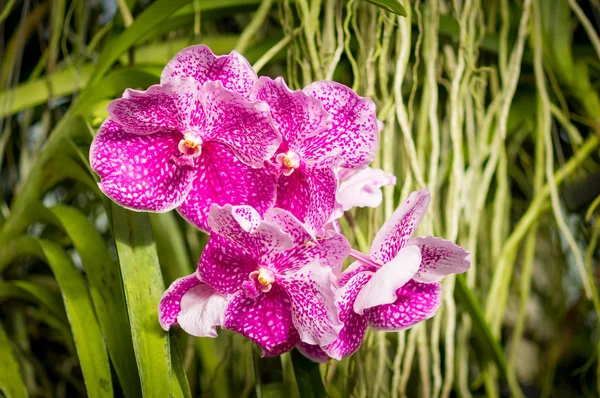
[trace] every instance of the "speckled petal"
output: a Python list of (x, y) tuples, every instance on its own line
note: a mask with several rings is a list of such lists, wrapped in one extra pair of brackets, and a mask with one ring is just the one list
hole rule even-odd
[(392, 260), (405, 245), (419, 224), (428, 207), (430, 196), (427, 190), (412, 192), (409, 196), (403, 203), (399, 205), (392, 215), (384, 224), (378, 232), (373, 240), (370, 252), (370, 257), (378, 263), (383, 264), (387, 263)]
[(306, 357), (314, 362), (321, 363), (327, 363), (331, 358), (322, 350), (320, 346), (308, 344), (301, 341), (295, 348)]
[(289, 234), (292, 238), (294, 245), (301, 245), (310, 241), (314, 241), (315, 239), (314, 235), (292, 214), (284, 209), (276, 208), (271, 208), (265, 213), (264, 218), (265, 221), (278, 226), (285, 232)]
[(342, 179), (337, 195), (337, 200), (341, 205), (343, 211), (347, 211), (354, 207), (368, 207), (377, 208), (382, 202), (382, 193), (380, 188), (387, 185), (393, 185), (397, 182), (395, 176), (387, 173), (380, 169), (372, 169), (371, 167), (354, 172)]
[(223, 327), (239, 333), (258, 344), (267, 354), (275, 352), (281, 353), (280, 346), (290, 350), (298, 342), (296, 331), (293, 326), (291, 304), (287, 295), (279, 286), (275, 285), (269, 292), (259, 295), (256, 299), (250, 298), (242, 292), (236, 293), (232, 298), (223, 316)]
[(287, 210), (305, 224), (309, 230), (313, 232), (321, 229), (329, 219), (333, 212), (335, 205), (335, 193), (337, 189), (337, 179), (332, 164), (332, 159), (325, 159), (321, 162), (308, 166), (303, 170), (298, 169), (289, 176), (281, 175), (278, 181), (277, 202), (276, 207)]
[(290, 235), (282, 231), (278, 226), (262, 221), (254, 229), (246, 230), (247, 225), (246, 220), (240, 217), (240, 211), (244, 210), (250, 214), (250, 217), (256, 217), (257, 211), (248, 206), (239, 207), (228, 205), (221, 207), (217, 205), (212, 206), (209, 216), (209, 224), (211, 231), (224, 237), (238, 247), (251, 255), (257, 260), (270, 258), (276, 253), (290, 249), (293, 245)]
[(288, 88), (283, 78), (279, 77), (274, 80), (267, 77), (261, 76), (252, 91), (251, 98), (266, 102), (269, 106), (275, 125), (282, 136), (284, 142), (291, 150), (297, 150), (301, 144), (303, 140), (311, 136), (323, 133), (329, 126), (331, 122), (331, 115), (323, 107), (321, 102), (300, 90), (293, 91)]
[(350, 252), (350, 244), (344, 236), (333, 232), (331, 235), (325, 238), (319, 238), (314, 241), (309, 241), (284, 252), (276, 254), (272, 261), (273, 267), (282, 273), (298, 270), (312, 262), (313, 260), (317, 260), (322, 264), (332, 269), (336, 275), (341, 271), (341, 267), (343, 262)]
[(199, 260), (197, 273), (201, 279), (221, 293), (225, 295), (233, 294), (241, 289), (243, 283), (249, 280), (250, 273), (258, 269), (258, 265), (254, 258), (242, 249), (234, 245), (226, 239), (216, 233), (212, 233), (206, 246)]
[(353, 307), (354, 302), (358, 293), (373, 275), (369, 272), (363, 272), (357, 274), (349, 280), (347, 284), (336, 291), (336, 304), (339, 310), (339, 314), (340, 320), (344, 325), (337, 339), (332, 343), (322, 347), (325, 353), (334, 359), (341, 360), (346, 357), (352, 355), (360, 346), (363, 340), (367, 325), (365, 317), (354, 312)]
[(206, 284), (202, 283), (193, 287), (187, 292), (183, 296), (181, 300), (181, 311), (177, 318), (177, 322), (184, 331), (191, 335), (199, 337), (217, 337), (216, 327), (221, 325), (221, 317), (227, 305), (227, 299), (210, 286)]
[(393, 303), (372, 308), (365, 310), (365, 317), (368, 321), (368, 325), (378, 330), (395, 331), (403, 330), (409, 328), (422, 321), (432, 317), (440, 306), (441, 302), (442, 285), (438, 282), (425, 284), (417, 282), (413, 280), (408, 283), (397, 291), (397, 300)]
[(198, 101), (198, 83), (190, 79), (185, 80), (177, 79), (167, 86), (154, 85), (143, 91), (128, 89), (124, 92), (123, 97), (115, 100), (110, 103), (107, 110), (112, 119), (123, 126), (123, 130), (129, 133), (143, 135), (165, 130), (174, 130), (184, 133), (192, 128), (202, 131), (204, 124), (204, 113)]
[(400, 251), (396, 257), (388, 263), (379, 268), (370, 280), (359, 293), (354, 304), (354, 311), (359, 314), (363, 314), (365, 309), (384, 304), (393, 303), (396, 299), (396, 290), (411, 280), (418, 270), (421, 260), (420, 249), (416, 246), (409, 246)]
[(333, 342), (338, 336), (343, 325), (339, 320), (334, 298), (335, 278), (331, 268), (316, 261), (314, 261), (295, 273), (281, 278), (278, 282), (287, 293), (291, 301), (292, 307), (292, 319), (302, 341), (309, 344), (324, 345)]
[(370, 264), (366, 264), (360, 261), (355, 261), (346, 268), (343, 272), (339, 278), (337, 282), (338, 286), (343, 286), (347, 284), (349, 280), (353, 278), (356, 275), (363, 272), (369, 272), (374, 273), (380, 268)]
[(205, 114), (206, 122), (203, 134), (203, 141), (213, 140), (227, 145), (242, 162), (255, 168), (263, 168), (264, 161), (271, 158), (281, 143), (281, 136), (274, 127), (267, 104), (259, 101), (250, 102), (244, 99), (240, 94), (228, 90), (219, 82), (207, 82), (200, 88), (199, 99)]
[(254, 207), (261, 215), (275, 203), (276, 188), (275, 179), (266, 169), (255, 169), (240, 162), (226, 146), (215, 143), (204, 144), (201, 155), (197, 160), (196, 175), (189, 194), (178, 210), (183, 217), (199, 228), (208, 231), (208, 215), (212, 204), (248, 205)]
[(202, 283), (195, 274), (192, 274), (178, 279), (173, 282), (165, 292), (162, 297), (159, 306), (158, 312), (159, 318), (159, 322), (162, 328), (167, 331), (173, 325), (177, 324), (177, 318), (181, 311), (181, 304), (182, 298), (190, 289)]
[(307, 94), (321, 101), (325, 110), (332, 114), (333, 118), (330, 129), (320, 134), (311, 137), (303, 142), (302, 155), (307, 158), (316, 159), (338, 151), (340, 156), (344, 161), (344, 168), (359, 168), (367, 165), (372, 162), (376, 153), (379, 138), (378, 125), (373, 101), (359, 96), (349, 88), (339, 83), (328, 81), (320, 81), (307, 86), (304, 90)]
[(175, 77), (185, 78), (192, 77), (201, 84), (203, 84), (208, 81), (219, 81), (228, 89), (246, 95), (257, 81), (257, 76), (248, 61), (241, 55), (234, 51), (227, 55), (215, 56), (207, 46), (203, 45), (195, 45), (187, 48), (179, 52), (165, 67), (161, 75), (161, 85), (170, 82)]
[(178, 147), (180, 136), (171, 132), (161, 132), (144, 136), (125, 133), (120, 125), (108, 118), (103, 124), (93, 140), (90, 150), (90, 167), (101, 177), (100, 189), (115, 202), (126, 208), (141, 211), (162, 212), (172, 210), (183, 202), (191, 188), (194, 175), (192, 163), (174, 161), (180, 154)]
[(407, 247), (413, 245), (420, 248), (422, 259), (419, 270), (414, 278), (417, 282), (428, 283), (441, 281), (444, 276), (454, 273), (464, 273), (470, 268), (470, 258), (469, 253), (459, 246), (452, 242), (439, 238), (431, 236), (419, 237), (412, 239), (407, 242)]

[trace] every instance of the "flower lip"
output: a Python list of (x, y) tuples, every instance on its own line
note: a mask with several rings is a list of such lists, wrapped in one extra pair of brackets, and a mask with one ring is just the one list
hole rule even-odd
[(295, 169), (299, 168), (301, 163), (300, 156), (295, 152), (290, 150), (285, 153), (281, 153), (276, 156), (276, 160), (277, 164), (281, 167), (282, 173), (286, 176), (291, 175)]
[(255, 283), (255, 287), (261, 292), (265, 293), (271, 290), (272, 286), (276, 279), (273, 271), (269, 269), (264, 267), (260, 267), (257, 271), (254, 271), (249, 274), (249, 279)]
[(185, 132), (183, 139), (181, 139), (178, 145), (178, 148), (181, 153), (185, 155), (188, 155), (194, 158), (199, 156), (201, 154), (202, 144), (203, 142), (201, 138), (197, 136), (190, 132)]

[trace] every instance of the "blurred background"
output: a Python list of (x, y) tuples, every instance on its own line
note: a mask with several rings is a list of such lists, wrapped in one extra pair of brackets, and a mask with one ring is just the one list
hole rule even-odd
[[(417, 234), (432, 234), (456, 241), (471, 252), (473, 267), (464, 276), (445, 278), (443, 306), (433, 319), (400, 333), (369, 333), (359, 352), (346, 360), (319, 366), (328, 397), (468, 397), (472, 396), (583, 397), (600, 395), (599, 295), (597, 291), (600, 225), (600, 0), (346, 0), (0, 0), (0, 395), (42, 397), (115, 396), (256, 397), (251, 343), (225, 330), (215, 339), (195, 339), (177, 331), (163, 333), (156, 320), (156, 307), (165, 285), (193, 270), (208, 236), (187, 225), (176, 213), (136, 214), (115, 207), (99, 191), (87, 160), (89, 144), (106, 114), (106, 105), (129, 87), (143, 89), (158, 82), (163, 65), (179, 50), (203, 42), (219, 55), (235, 49), (247, 57), (260, 75), (283, 76), (293, 89), (324, 78), (339, 81), (376, 101), (379, 118), (385, 125), (375, 166), (397, 175), (398, 186), (386, 188), (380, 209), (354, 209), (341, 220), (345, 234), (356, 249), (367, 251), (375, 232), (410, 190), (429, 188), (433, 202)], [(305, 397), (292, 370), (292, 354), (283, 355), (280, 394)]]

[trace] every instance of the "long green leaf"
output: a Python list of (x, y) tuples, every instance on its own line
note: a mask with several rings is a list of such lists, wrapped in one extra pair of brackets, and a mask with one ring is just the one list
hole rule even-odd
[(27, 254), (36, 256), (49, 265), (59, 285), (76, 348), (88, 395), (92, 397), (113, 397), (113, 391), (109, 360), (100, 329), (83, 276), (75, 267), (70, 258), (61, 247), (53, 242), (41, 239), (29, 237), (21, 237), (0, 248), (0, 269), (20, 255)]
[(0, 325), (0, 392), (4, 394), (7, 398), (15, 398), (28, 397), (28, 393), (21, 375), (21, 370), (18, 362), (13, 353), (12, 345), (1, 324)]
[(118, 265), (110, 256), (107, 244), (84, 214), (73, 208), (62, 205), (58, 205), (49, 210), (57, 219), (60, 225), (70, 237), (76, 249), (80, 256), (89, 281), (91, 295), (98, 320), (104, 336), (108, 350), (126, 397), (140, 397), (141, 389), (137, 372), (128, 318)]
[(318, 398), (327, 396), (320, 372), (319, 364), (312, 361), (305, 357), (297, 350), (292, 350), (291, 357), (295, 378), (301, 398)]
[(171, 393), (171, 367), (169, 343), (169, 336), (161, 328), (158, 322), (158, 304), (164, 290), (164, 286), (152, 233), (150, 222), (147, 214), (143, 213), (132, 212), (113, 204), (112, 208), (113, 228), (129, 316), (134, 349), (141, 382), (143, 397), (169, 397)]

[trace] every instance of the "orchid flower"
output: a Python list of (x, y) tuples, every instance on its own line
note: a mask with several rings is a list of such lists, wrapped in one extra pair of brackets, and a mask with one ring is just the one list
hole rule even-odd
[(262, 214), (274, 203), (276, 190), (274, 177), (263, 167), (264, 161), (271, 158), (280, 144), (281, 139), (273, 124), (267, 104), (260, 101), (250, 101), (246, 97), (258, 78), (245, 58), (234, 52), (224, 56), (216, 56), (205, 46), (194, 46), (182, 51), (167, 64), (161, 76), (161, 84), (152, 86), (147, 91), (126, 90), (123, 97), (112, 102), (108, 107), (109, 117), (103, 124), (95, 137), (90, 150), (90, 166), (101, 176), (100, 189), (115, 202), (131, 210), (161, 212), (177, 209), (187, 220), (207, 231), (207, 217), (211, 204), (245, 204), (253, 206)]
[[(212, 336), (212, 326), (217, 325), (238, 332), (261, 346), (266, 356), (278, 355), (291, 349), (300, 341), (315, 345), (328, 344), (336, 339), (341, 328), (334, 300), (335, 272), (339, 270), (350, 249), (349, 243), (341, 234), (335, 234), (317, 239), (290, 213), (281, 209), (269, 209), (262, 220), (259, 213), (250, 206), (212, 205), (208, 222), (211, 229), (210, 238), (199, 262), (197, 273), (174, 283), (165, 295), (160, 305), (161, 323), (167, 328), (177, 322), (184, 330), (202, 331), (204, 336)], [(219, 321), (211, 315), (218, 311), (223, 312)], [(189, 313), (195, 308), (199, 310), (195, 316)], [(192, 319), (197, 323), (190, 324)]]
[(375, 237), (368, 255), (353, 251), (349, 254), (357, 260), (344, 271), (338, 282), (339, 289), (336, 293), (336, 301), (339, 311), (340, 320), (344, 325), (337, 340), (330, 344), (317, 347), (301, 343), (298, 348), (307, 356), (316, 361), (327, 361), (329, 357), (340, 360), (354, 353), (362, 342), (367, 325), (377, 330), (396, 331), (406, 329), (433, 316), (440, 305), (442, 277), (452, 273), (464, 273), (470, 266), (469, 254), (461, 247), (451, 242), (433, 236), (410, 238), (418, 226), (429, 204), (429, 193), (425, 191), (412, 192), (406, 201), (399, 206), (388, 221), (384, 224)]
[(361, 170), (354, 170), (342, 168), (338, 171), (338, 177), (340, 181), (340, 185), (336, 197), (337, 205), (336, 218), (342, 217), (344, 211), (347, 211), (354, 207), (367, 207), (376, 208), (382, 203), (383, 197), (381, 190), (382, 187), (396, 184), (396, 177), (379, 169), (369, 167)]
[(261, 76), (249, 96), (253, 99), (265, 101), (269, 106), (275, 126), (282, 136), (281, 144), (272, 160), (277, 176), (277, 198), (276, 207), (288, 210), (308, 227), (312, 231), (319, 231), (332, 215), (335, 205), (335, 195), (338, 183), (335, 169), (339, 165), (352, 170), (365, 167), (373, 160), (378, 144), (378, 122), (376, 118), (374, 103), (369, 99), (360, 97), (348, 87), (338, 83), (326, 81), (316, 82), (301, 90), (291, 91), (282, 78), (272, 79)]

